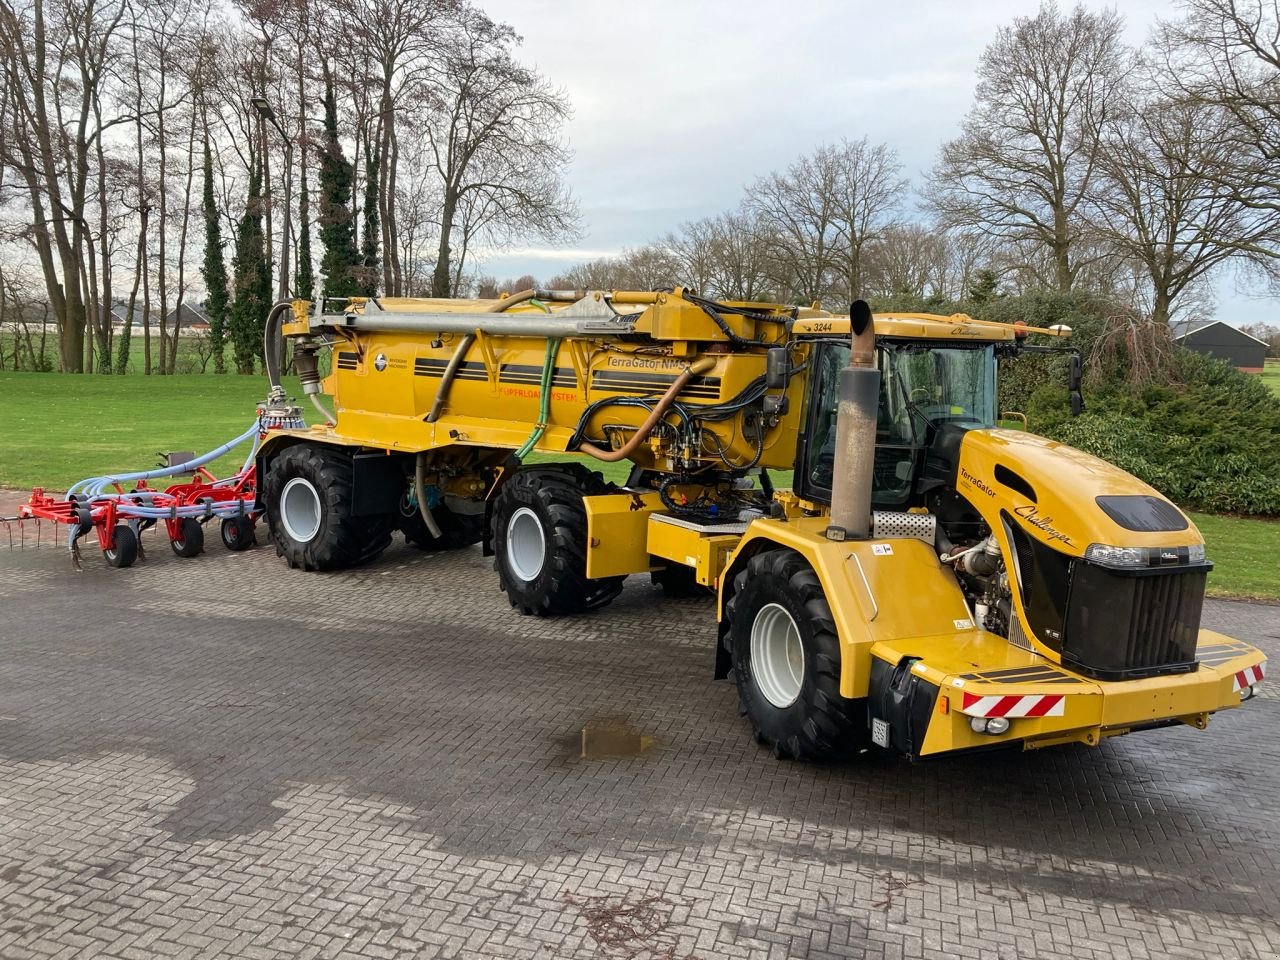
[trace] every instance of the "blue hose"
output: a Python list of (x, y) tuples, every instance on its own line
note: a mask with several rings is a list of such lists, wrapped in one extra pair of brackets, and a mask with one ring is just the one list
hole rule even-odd
[(257, 420), (239, 437), (203, 455), (181, 464), (163, 467), (145, 471), (87, 478), (76, 482), (68, 489), (68, 498), (78, 495), (86, 495), (90, 497), (114, 496), (103, 492), (103, 488), (114, 484), (176, 476), (193, 472), (197, 468), (221, 457), (250, 438), (254, 439), (253, 449), (247, 458), (241, 472), (247, 471), (255, 456), (260, 428)]

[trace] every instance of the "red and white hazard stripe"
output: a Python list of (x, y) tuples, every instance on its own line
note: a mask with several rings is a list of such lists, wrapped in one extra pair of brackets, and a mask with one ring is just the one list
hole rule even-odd
[(1232, 689), (1236, 692), (1255, 685), (1264, 679), (1266, 660), (1258, 664), (1235, 673)]
[(976, 717), (1002, 717), (1011, 718), (1030, 717), (1061, 716), (1065, 715), (1065, 696), (1060, 694), (989, 696), (981, 696), (964, 692), (961, 713)]

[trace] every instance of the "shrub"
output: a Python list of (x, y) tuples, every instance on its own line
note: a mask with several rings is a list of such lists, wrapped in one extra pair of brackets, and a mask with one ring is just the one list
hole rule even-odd
[(1033, 430), (1103, 458), (1144, 480), (1181, 505), (1208, 511), (1280, 516), (1280, 401), (1258, 380), (1219, 361), (1179, 349), (1174, 359), (1181, 386), (1150, 386), (1133, 392), (1111, 385), (1086, 393), (1087, 413), (1075, 419), (1067, 415), (1066, 391), (1052, 384), (1035, 390), (1027, 409)]

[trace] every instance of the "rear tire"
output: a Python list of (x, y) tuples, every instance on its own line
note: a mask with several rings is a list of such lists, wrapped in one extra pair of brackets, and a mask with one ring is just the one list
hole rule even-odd
[(772, 747), (778, 758), (828, 760), (850, 756), (867, 746), (866, 702), (848, 700), (840, 694), (840, 646), (832, 613), (815, 572), (799, 554), (789, 549), (775, 549), (756, 554), (734, 578), (733, 591), (726, 608), (728, 629), (725, 641), (729, 648), (743, 712), (750, 720), (756, 740)]
[(624, 576), (593, 579), (586, 577), (587, 519), (582, 497), (607, 492), (612, 489), (600, 475), (575, 464), (556, 464), (519, 470), (504, 484), (493, 509), (492, 532), (496, 572), (512, 606), (525, 615), (548, 616), (581, 613), (608, 604), (621, 592)]
[(291, 567), (312, 571), (336, 570), (360, 564), (378, 556), (390, 542), (390, 518), (383, 516), (352, 516), (352, 461), (346, 453), (313, 444), (299, 444), (286, 450), (273, 460), (267, 472), (265, 487), (268, 523), (278, 554), (284, 557)]
[(132, 528), (124, 524), (120, 524), (115, 527), (113, 532), (114, 544), (112, 548), (103, 550), (103, 556), (110, 566), (118, 568), (126, 568), (132, 566), (137, 559), (139, 550), (138, 539)]
[(196, 518), (187, 517), (180, 521), (180, 537), (170, 540), (170, 545), (174, 554), (180, 557), (189, 558), (194, 557), (204, 551), (204, 529)]

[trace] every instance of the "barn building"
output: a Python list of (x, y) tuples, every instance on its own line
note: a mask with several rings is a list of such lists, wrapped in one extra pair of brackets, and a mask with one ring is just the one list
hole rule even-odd
[(1268, 344), (1222, 321), (1184, 321), (1170, 324), (1174, 342), (1190, 350), (1226, 361), (1244, 372), (1259, 373), (1263, 371)]

